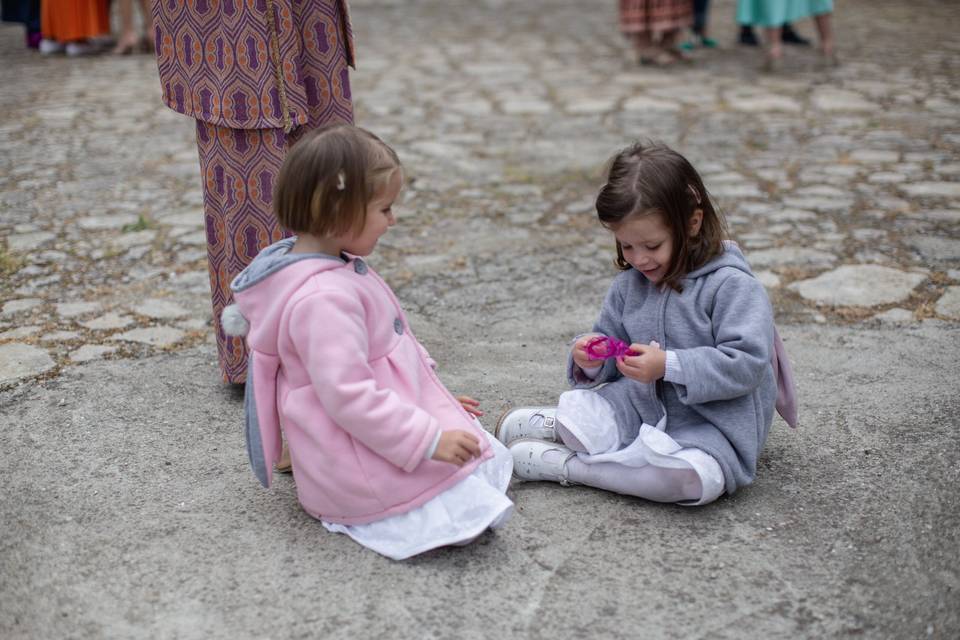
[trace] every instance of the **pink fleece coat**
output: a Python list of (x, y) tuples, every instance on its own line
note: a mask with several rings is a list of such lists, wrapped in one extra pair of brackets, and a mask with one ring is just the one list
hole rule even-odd
[[(251, 374), (268, 485), (272, 468), (279, 456), (281, 424), (289, 444), (299, 502), (311, 516), (342, 524), (363, 524), (413, 510), (469, 475), (483, 461), (493, 456), (482, 430), (438, 379), (431, 358), (412, 334), (398, 300), (385, 282), (359, 258), (345, 262), (327, 257), (311, 257), (291, 262), (257, 280), (253, 285), (235, 292), (235, 300), (250, 324)], [(483, 455), (461, 467), (423, 458), (439, 432), (458, 429), (477, 435)]]

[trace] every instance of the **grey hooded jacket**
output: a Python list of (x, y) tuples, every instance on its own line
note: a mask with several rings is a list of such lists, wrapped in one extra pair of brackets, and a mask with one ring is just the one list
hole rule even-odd
[(663, 350), (674, 350), (682, 367), (679, 381), (646, 384), (621, 376), (613, 360), (607, 360), (597, 377), (591, 380), (569, 357), (568, 376), (574, 388), (597, 388), (597, 392), (612, 404), (616, 413), (623, 446), (635, 439), (643, 422), (653, 425), (667, 412), (666, 431), (681, 446), (699, 448), (717, 459), (723, 471), (728, 494), (754, 481), (756, 464), (772, 422), (777, 389), (771, 357), (774, 343), (773, 312), (764, 287), (753, 275), (741, 251), (732, 243), (727, 243), (723, 254), (685, 277), (681, 292), (655, 286), (634, 268), (617, 275), (609, 289), (593, 331), (634, 343), (658, 342)]

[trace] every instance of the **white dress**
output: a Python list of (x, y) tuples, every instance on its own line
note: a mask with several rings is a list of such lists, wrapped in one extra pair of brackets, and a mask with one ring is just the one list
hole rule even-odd
[(407, 512), (362, 525), (346, 525), (321, 521), (324, 527), (331, 532), (344, 533), (360, 544), (394, 560), (402, 560), (440, 546), (467, 544), (488, 528), (495, 529), (504, 525), (513, 513), (513, 503), (505, 494), (512, 475), (513, 465), (512, 455), (503, 444), (485, 432), (495, 455), (478, 466), (472, 474), (419, 507)]
[(560, 395), (556, 419), (587, 449), (587, 453), (578, 452), (577, 457), (586, 464), (611, 463), (634, 468), (649, 465), (664, 469), (693, 469), (701, 481), (702, 492), (700, 500), (677, 503), (690, 506), (706, 504), (716, 500), (725, 490), (724, 478), (719, 462), (701, 449), (680, 446), (665, 430), (667, 416), (663, 416), (656, 426), (643, 423), (636, 437), (629, 443), (620, 443), (620, 433), (612, 405), (597, 393), (589, 390), (571, 390)]

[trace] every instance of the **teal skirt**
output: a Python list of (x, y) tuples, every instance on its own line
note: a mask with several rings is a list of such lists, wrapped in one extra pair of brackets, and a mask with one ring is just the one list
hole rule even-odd
[(776, 27), (802, 19), (831, 12), (833, 11), (833, 0), (738, 0), (737, 7), (737, 22), (742, 25), (746, 25), (762, 27)]

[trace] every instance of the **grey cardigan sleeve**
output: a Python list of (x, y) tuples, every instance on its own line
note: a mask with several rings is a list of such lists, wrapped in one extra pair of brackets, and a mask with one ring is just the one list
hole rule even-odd
[(727, 278), (717, 289), (711, 316), (715, 345), (675, 350), (681, 365), (683, 384), (674, 383), (681, 402), (689, 405), (734, 398), (751, 393), (762, 381), (770, 366), (774, 324), (770, 304), (762, 284), (754, 278), (745, 274)]
[[(591, 332), (613, 337), (630, 342), (622, 323), (622, 315), (624, 306), (623, 285), (623, 277), (617, 277), (613, 282), (605, 297), (598, 320), (595, 323)], [(567, 371), (569, 384), (574, 388), (591, 388), (616, 379), (622, 376), (616, 366), (614, 359), (605, 360), (599, 373), (593, 378), (586, 376), (581, 368), (574, 362), (572, 354), (572, 345), (581, 337), (587, 334), (580, 334), (574, 339), (569, 352)]]

